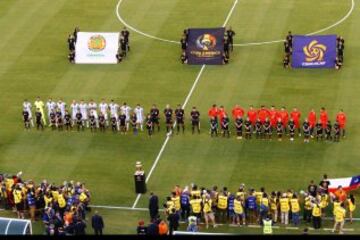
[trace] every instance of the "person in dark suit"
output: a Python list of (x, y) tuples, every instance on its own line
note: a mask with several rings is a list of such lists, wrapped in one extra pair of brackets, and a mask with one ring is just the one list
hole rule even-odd
[(152, 191), (150, 194), (149, 205), (150, 221), (156, 220), (158, 218), (159, 214), (158, 209), (159, 211), (158, 198)]
[(168, 217), (167, 219), (169, 222), (169, 234), (172, 235), (173, 233), (173, 231), (177, 231), (177, 230), (179, 226), (179, 215), (177, 214), (175, 209), (173, 208), (171, 213)]
[(102, 231), (104, 227), (104, 224), (102, 216), (99, 215), (97, 210), (96, 212), (95, 210), (95, 213), (92, 218), (92, 227), (94, 230), (95, 235), (102, 235)]

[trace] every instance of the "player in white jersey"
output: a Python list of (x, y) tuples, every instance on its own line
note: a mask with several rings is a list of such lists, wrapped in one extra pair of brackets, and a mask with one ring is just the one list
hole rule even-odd
[(140, 104), (136, 104), (138, 105), (134, 108), (134, 113), (136, 114), (137, 120), (136, 122), (139, 128), (139, 125), (142, 132), (143, 130), (143, 124), (144, 116), (143, 111), (144, 111), (142, 107), (141, 108)]
[(99, 126), (98, 120), (97, 107), (97, 103), (94, 102), (92, 98), (88, 104), (88, 108), (90, 113), (91, 111), (95, 119), (97, 129)]
[(34, 127), (34, 123), (32, 117), (32, 110), (31, 112), (32, 105), (26, 98), (23, 103), (23, 109), (27, 111), (29, 115), (28, 120), (29, 118), (32, 127)]
[(130, 113), (132, 108), (126, 104), (126, 103), (125, 101), (123, 105), (122, 105), (120, 109), (125, 113), (126, 117), (126, 131), (130, 130), (129, 129), (130, 115)]
[(120, 128), (119, 127), (118, 116), (119, 106), (118, 104), (113, 101), (115, 100), (111, 100), (111, 101), (109, 105), (110, 111), (111, 116), (114, 116), (116, 118), (117, 126), (118, 132)]
[(76, 114), (78, 113), (79, 109), (79, 104), (75, 101), (77, 100), (73, 100), (71, 105), (70, 105), (72, 117), (72, 126), (74, 126), (76, 121)]
[(56, 102), (51, 99), (53, 98), (49, 98), (49, 99), (46, 104), (48, 117), (50, 123), (50, 113), (56, 110), (57, 106)]
[(104, 117), (106, 122), (106, 126), (109, 126), (108, 115), (108, 111), (109, 107), (107, 103), (106, 104), (105, 99), (102, 99), (101, 104), (100, 102), (99, 107), (100, 111)]
[(85, 121), (86, 122), (86, 126), (87, 128), (89, 127), (88, 116), (88, 104), (83, 101), (85, 100), (81, 100), (79, 105), (80, 111), (82, 115), (82, 118), (85, 125)]
[(57, 102), (57, 106), (60, 110), (62, 119), (64, 119), (66, 107), (66, 103), (61, 100), (63, 99), (59, 99), (58, 104)]

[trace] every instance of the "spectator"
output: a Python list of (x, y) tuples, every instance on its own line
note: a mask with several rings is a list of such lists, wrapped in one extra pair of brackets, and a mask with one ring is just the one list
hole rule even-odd
[(147, 235), (159, 235), (159, 228), (157, 222), (156, 218), (155, 220), (154, 218), (148, 226), (147, 229)]
[(319, 204), (318, 203), (318, 202), (313, 201), (312, 216), (313, 221), (313, 225), (314, 229), (320, 229), (321, 227), (321, 208)]
[(175, 209), (173, 208), (171, 213), (170, 214), (167, 219), (169, 222), (169, 234), (172, 235), (173, 233), (173, 231), (177, 231), (177, 230), (179, 226), (179, 215), (177, 214)]
[(159, 208), (158, 197), (152, 192), (150, 193), (149, 206), (150, 220), (152, 221), (157, 219), (159, 215), (159, 211), (158, 213)]
[(167, 235), (168, 233), (168, 228), (169, 230), (167, 223), (163, 220), (159, 220), (158, 223), (159, 235)]
[(74, 227), (75, 233), (75, 235), (85, 235), (86, 224), (81, 218), (79, 219), (78, 219)]
[(148, 227), (144, 226), (144, 222), (145, 221), (141, 220), (138, 222), (137, 231), (137, 235), (147, 235), (147, 228)]
[(104, 224), (102, 216), (99, 215), (97, 210), (96, 212), (95, 210), (95, 214), (92, 217), (92, 227), (94, 230), (94, 234), (97, 235), (102, 235), (103, 233)]

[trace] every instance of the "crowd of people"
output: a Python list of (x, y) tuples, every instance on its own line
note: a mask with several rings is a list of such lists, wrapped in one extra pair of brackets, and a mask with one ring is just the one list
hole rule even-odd
[[(38, 97), (34, 103), (35, 109), (35, 118), (36, 128), (42, 130), (47, 125), (53, 129), (64, 130), (62, 129), (71, 130), (75, 128), (79, 131), (89, 128), (93, 131), (99, 130), (103, 132), (109, 127), (114, 132), (120, 131), (123, 135), (132, 129), (134, 136), (146, 128), (150, 138), (155, 130), (160, 131), (160, 111), (154, 103), (148, 113), (144, 116), (144, 108), (139, 104), (133, 109), (125, 102), (121, 106), (112, 99), (109, 104), (104, 99), (98, 104), (92, 99), (87, 103), (83, 99), (78, 102), (74, 99), (70, 106), (71, 111), (68, 110), (68, 105), (60, 99), (56, 102), (49, 98), (45, 105), (43, 101)], [(319, 141), (324, 139), (328, 140), (339, 141), (341, 136), (345, 138), (345, 128), (347, 119), (345, 114), (342, 109), (337, 113), (334, 125), (330, 121), (326, 109), (322, 107), (318, 118), (314, 109), (311, 110), (301, 123), (302, 113), (295, 106), (290, 113), (284, 106), (277, 110), (274, 105), (269, 108), (262, 106), (257, 110), (252, 106), (246, 111), (237, 104), (231, 109), (231, 117), (233, 121), (233, 125), (237, 139), (251, 139), (254, 133), (257, 139), (272, 139), (273, 134), (276, 134), (278, 140), (281, 141), (284, 135), (288, 135), (291, 142), (295, 140), (296, 131), (299, 136), (304, 135), (304, 142), (308, 143), (310, 138), (315, 138)], [(223, 106), (218, 107), (215, 103), (208, 111), (208, 115), (210, 124), (210, 133), (211, 137), (216, 137), (220, 134), (224, 137), (230, 137), (230, 116)], [(167, 134), (172, 134), (176, 125), (176, 134), (185, 133), (185, 111), (179, 103), (174, 111), (168, 103), (163, 111)], [(22, 112), (25, 128), (29, 129), (35, 125), (32, 116), (32, 104), (25, 98)], [(194, 105), (190, 112), (190, 118), (192, 134), (196, 133), (200, 133), (200, 112)]]
[[(263, 187), (257, 190), (251, 188), (247, 189), (245, 184), (241, 184), (237, 190), (231, 193), (226, 186), (221, 189), (216, 186), (209, 188), (199, 187), (195, 184), (182, 188), (178, 185), (172, 190), (171, 195), (167, 197), (163, 206), (165, 210), (165, 217), (168, 221), (168, 226), (170, 234), (177, 229), (179, 221), (183, 221), (188, 223), (188, 231), (195, 231), (199, 229), (199, 224), (203, 219), (205, 222), (205, 228), (213, 227), (217, 227), (217, 224), (248, 225), (258, 224), (263, 225), (265, 221), (270, 220), (271, 225), (278, 224), (299, 226), (302, 221), (313, 226), (315, 230), (321, 228), (324, 217), (333, 218), (334, 224), (333, 232), (337, 231), (342, 234), (346, 216), (348, 216), (351, 224), (352, 222), (352, 214), (356, 208), (355, 202), (355, 198), (352, 194), (348, 194), (340, 185), (335, 192), (329, 192), (328, 189), (330, 182), (325, 174), (319, 184), (316, 184), (311, 180), (306, 190), (297, 192), (292, 189), (288, 189), (285, 191), (268, 191)], [(159, 223), (164, 220), (160, 219), (157, 203), (159, 199), (151, 193), (149, 207), (151, 223)], [(195, 228), (191, 219), (195, 219)], [(301, 221), (301, 212), (303, 216)]]
[[(291, 61), (291, 55), (293, 51), (293, 36), (291, 31), (289, 31), (288, 34), (285, 39), (284, 44), (284, 51), (285, 53), (283, 61), (283, 67), (285, 68), (289, 68)], [(336, 50), (337, 56), (335, 60), (335, 69), (339, 70), (342, 67), (344, 59), (344, 44), (345, 40), (342, 36), (338, 36), (337, 38), (336, 45)]]
[[(229, 62), (230, 56), (230, 52), (234, 51), (233, 50), (234, 42), (234, 37), (236, 33), (232, 30), (231, 25), (225, 32), (223, 40), (223, 46), (224, 46), (223, 50), (224, 52), (222, 56), (223, 64), (228, 64)], [(181, 50), (182, 51), (180, 59), (183, 64), (187, 64), (188, 62), (188, 57), (186, 53), (186, 52), (188, 45), (188, 29), (185, 29), (182, 36), (180, 40)]]
[(86, 215), (89, 210), (90, 193), (83, 183), (73, 181), (65, 182), (59, 186), (44, 180), (39, 184), (32, 180), (25, 181), (21, 178), (22, 172), (15, 175), (0, 174), (0, 184), (1, 188), (0, 195), (0, 199), (4, 208), (15, 211), (19, 219), (29, 218), (33, 221), (42, 221), (45, 228), (45, 234), (50, 235), (80, 235), (85, 234), (86, 222)]
[[(127, 54), (130, 50), (129, 39), (130, 33), (125, 26), (120, 32), (119, 43), (119, 47), (116, 56), (116, 58), (119, 64), (127, 55)], [(81, 28), (77, 27), (76, 26), (73, 33), (69, 34), (67, 42), (68, 42), (68, 48), (69, 50), (68, 59), (70, 63), (75, 63), (75, 53), (76, 55), (75, 48), (77, 40), (77, 35)]]

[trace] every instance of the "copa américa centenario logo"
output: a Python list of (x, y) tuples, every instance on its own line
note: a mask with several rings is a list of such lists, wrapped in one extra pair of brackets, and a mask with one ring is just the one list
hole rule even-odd
[(315, 61), (319, 62), (323, 61), (324, 57), (325, 54), (327, 49), (326, 45), (320, 43), (316, 40), (313, 40), (307, 45), (303, 47), (303, 51), (306, 57), (306, 59), (305, 57), (306, 62), (315, 62)]
[(217, 42), (216, 37), (211, 34), (205, 34), (201, 35), (197, 38), (196, 43), (197, 48), (198, 48), (205, 51), (211, 50), (215, 48)]

